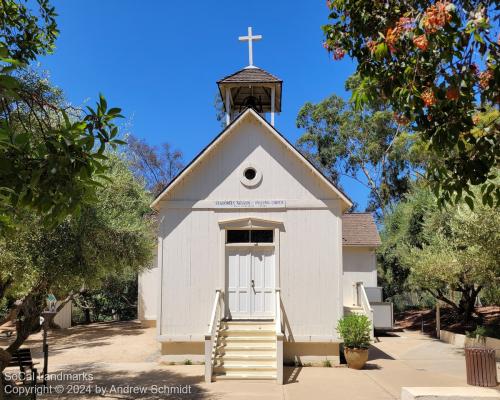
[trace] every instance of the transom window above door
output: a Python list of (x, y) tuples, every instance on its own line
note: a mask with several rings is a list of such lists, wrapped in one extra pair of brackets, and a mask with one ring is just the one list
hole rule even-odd
[(273, 243), (273, 239), (274, 233), (272, 229), (268, 230), (257, 229), (251, 230), (240, 229), (236, 230), (226, 230), (226, 243), (230, 244), (241, 243)]

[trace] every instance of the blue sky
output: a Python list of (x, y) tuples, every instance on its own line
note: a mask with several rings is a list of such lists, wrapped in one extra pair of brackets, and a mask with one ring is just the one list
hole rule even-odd
[[(86, 0), (70, 1), (52, 0), (59, 15), (58, 21), (61, 32), (55, 54), (41, 58), (41, 68), (49, 71), (53, 83), (64, 90), (69, 101), (77, 105), (94, 102), (100, 91), (105, 95), (110, 105), (121, 107), (126, 118), (126, 130), (152, 144), (167, 142), (183, 151), (187, 163), (221, 130), (215, 118), (214, 99), (217, 89), (217, 80), (246, 66), (248, 62), (247, 44), (238, 41), (238, 36), (246, 34), (248, 26), (252, 26), (255, 34), (263, 34), (263, 40), (254, 44), (254, 64), (276, 75), (284, 80), (282, 113), (276, 119), (276, 128), (295, 144), (301, 133), (295, 126), (295, 118), (301, 106), (307, 101), (317, 102), (333, 93), (348, 98), (343, 82), (354, 70), (354, 64), (349, 59), (333, 62), (322, 47), (322, 26), (327, 20), (327, 10), (325, 1), (267, 0), (255, 0), (251, 2), (221, 1)], [(343, 179), (342, 184), (346, 192), (364, 209), (368, 191), (350, 179)]]

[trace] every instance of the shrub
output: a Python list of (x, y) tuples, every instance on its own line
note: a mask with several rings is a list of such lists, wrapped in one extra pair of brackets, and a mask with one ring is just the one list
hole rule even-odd
[(370, 337), (371, 327), (370, 320), (364, 315), (349, 315), (339, 319), (337, 327), (337, 331), (344, 342), (344, 346), (348, 348), (368, 348), (370, 344)]
[(192, 361), (189, 359), (187, 359), (184, 361), (184, 365), (192, 365)]
[(331, 360), (327, 360), (323, 361), (323, 367), (329, 368), (333, 366), (332, 365), (330, 361)]

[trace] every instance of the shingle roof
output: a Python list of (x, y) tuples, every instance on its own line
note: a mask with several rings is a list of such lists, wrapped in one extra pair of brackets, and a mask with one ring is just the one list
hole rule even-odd
[(217, 82), (218, 84), (222, 83), (251, 82), (282, 82), (281, 80), (268, 72), (257, 67), (253, 67), (251, 68), (245, 68), (223, 78)]
[(347, 213), (342, 215), (342, 241), (344, 246), (378, 246), (381, 244), (381, 240), (378, 231), (371, 213)]

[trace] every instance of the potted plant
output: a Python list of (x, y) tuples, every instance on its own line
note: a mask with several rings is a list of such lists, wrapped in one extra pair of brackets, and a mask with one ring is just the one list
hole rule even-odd
[(364, 315), (353, 314), (344, 317), (340, 319), (337, 326), (337, 330), (344, 343), (344, 354), (349, 368), (358, 369), (362, 369), (368, 360), (368, 348), (370, 344), (370, 340), (371, 324), (369, 318)]

